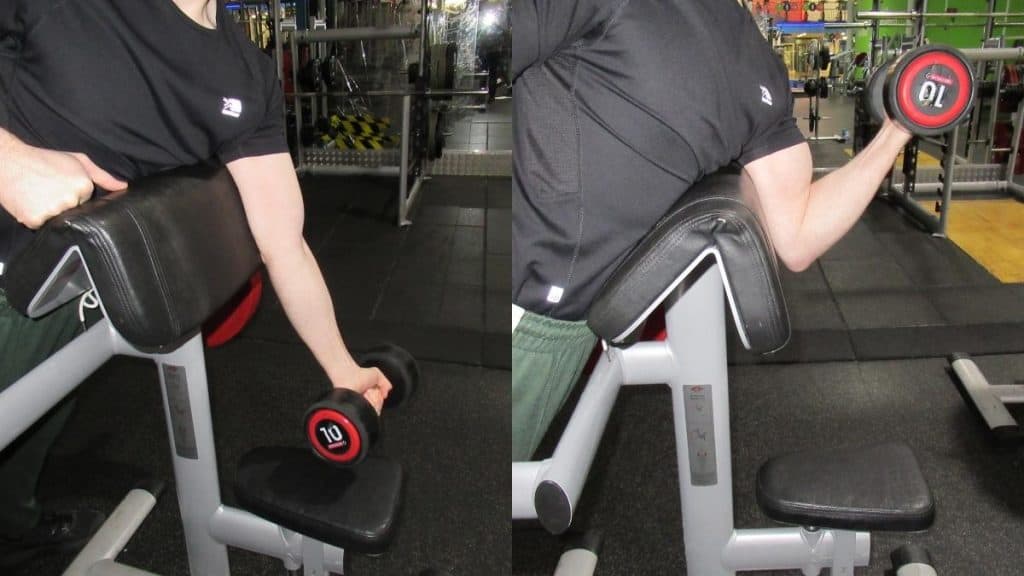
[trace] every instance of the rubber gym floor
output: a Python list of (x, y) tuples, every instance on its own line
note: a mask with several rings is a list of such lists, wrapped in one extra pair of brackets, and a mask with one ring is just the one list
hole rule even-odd
[[(506, 476), (509, 448), (510, 325), (509, 316), (511, 189), (509, 178), (438, 177), (428, 182), (413, 214), (414, 225), (402, 231), (394, 223), (395, 180), (307, 178), (302, 181), (306, 206), (306, 236), (322, 267), (348, 345), (357, 350), (385, 340), (404, 346), (418, 358), (421, 370), (420, 390), (410, 403), (385, 415), (383, 434), (376, 452), (400, 460), (405, 472), (404, 497), (395, 540), (386, 554), (374, 558), (348, 555), (346, 575), (413, 575), (430, 566), (445, 569), (458, 576), (510, 573)], [(166, 575), (186, 575), (187, 567), (156, 371), (150, 362), (117, 357), (92, 376), (79, 390), (77, 412), (58, 442), (41, 481), (41, 498), (52, 507), (87, 505), (109, 513), (132, 486), (146, 479), (163, 479), (168, 485), (156, 508), (119, 558), (127, 564)], [(231, 504), (235, 464), (246, 451), (260, 445), (302, 445), (301, 418), (306, 408), (329, 386), (310, 353), (299, 343), (271, 289), (249, 327), (234, 341), (206, 353), (223, 498)], [(285, 574), (279, 561), (231, 549), (232, 573), (252, 576)], [(16, 575), (39, 576), (60, 574), (72, 558), (53, 555), (17, 571)]]
[[(904, 543), (919, 543), (930, 549), (940, 574), (1010, 576), (1024, 573), (1024, 441), (997, 443), (963, 399), (943, 357), (954, 351), (971, 352), (991, 383), (1024, 383), (1024, 285), (1001, 282), (950, 240), (930, 237), (886, 201), (876, 200), (848, 236), (803, 274), (782, 273), (794, 334), (789, 346), (771, 358), (752, 357), (732, 338), (730, 360), (735, 518), (737, 527), (769, 527), (775, 524), (761, 513), (755, 501), (754, 480), (759, 464), (775, 454), (804, 449), (904, 439), (914, 450), (935, 497), (937, 513), (933, 527), (926, 533), (873, 535), (871, 566), (856, 573), (881, 576), (888, 568), (888, 553)], [(674, 441), (669, 393), (665, 387), (628, 387), (621, 391), (583, 494), (573, 529), (602, 531), (605, 543), (596, 568), (598, 576), (685, 574)], [(551, 575), (563, 543), (531, 522), (515, 522), (512, 531), (512, 573), (519, 576)], [(838, 143), (813, 143), (815, 166), (836, 166), (847, 158)], [(548, 435), (537, 456), (549, 455), (568, 414), (567, 408)], [(827, 113), (840, 118), (843, 104), (830, 102)]]

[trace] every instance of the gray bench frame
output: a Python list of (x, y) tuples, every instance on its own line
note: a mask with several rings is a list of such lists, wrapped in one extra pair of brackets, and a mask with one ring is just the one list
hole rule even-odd
[[(853, 576), (855, 566), (867, 566), (870, 558), (870, 533), (798, 527), (739, 529), (734, 527), (727, 362), (726, 310), (737, 311), (725, 301), (728, 279), (717, 248), (708, 248), (685, 270), (668, 290), (666, 321), (668, 337), (665, 341), (641, 342), (626, 348), (606, 347), (586, 386), (552, 456), (544, 461), (512, 463), (512, 519), (539, 519), (548, 530), (557, 534), (568, 529), (619, 390), (624, 386), (666, 384), (671, 388), (687, 574), (706, 576), (727, 576), (739, 571), (799, 569), (811, 576), (828, 566), (834, 576)], [(742, 341), (747, 342), (741, 322), (736, 321)], [(701, 266), (709, 258), (713, 259), (710, 268)], [(585, 573), (567, 570), (559, 574)], [(711, 411), (703, 410), (710, 401)]]
[[(160, 383), (191, 576), (229, 576), (227, 545), (278, 558), (291, 573), (303, 568), (305, 576), (322, 576), (327, 573), (344, 574), (344, 551), (287, 529), (238, 508), (227, 506), (221, 502), (202, 335), (198, 332), (172, 351), (150, 352), (139, 350), (128, 342), (112, 326), (79, 247), (70, 247), (31, 303), (29, 315), (36, 318), (90, 290), (97, 298), (104, 318), (0, 394), (0, 451), (9, 445), (113, 356), (121, 355), (150, 359), (156, 364)], [(124, 498), (99, 531), (65, 571), (65, 576), (135, 576), (153, 574), (114, 561), (156, 503), (155, 495), (144, 489), (134, 489)]]

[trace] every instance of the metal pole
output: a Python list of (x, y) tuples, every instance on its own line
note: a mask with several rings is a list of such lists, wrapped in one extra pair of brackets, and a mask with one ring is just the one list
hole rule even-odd
[[(868, 60), (868, 69), (871, 70), (877, 66), (877, 56), (879, 32), (879, 24), (878, 20), (871, 20), (871, 42)], [(879, 6), (879, 0), (873, 0), (873, 8), (877, 9)]]
[(297, 171), (303, 175), (355, 176), (400, 177), (400, 166), (386, 166), (370, 167), (346, 165), (319, 165), (314, 163), (300, 167)]
[(385, 28), (367, 27), (358, 27), (356, 28), (347, 28), (299, 31), (295, 32), (299, 41), (305, 43), (341, 41), (376, 40), (382, 40), (412, 38), (416, 38), (418, 33), (417, 29), (413, 27), (389, 27)]
[[(952, 192), (969, 194), (972, 193), (992, 193), (1005, 191), (1008, 187), (1008, 183), (1002, 179), (997, 181), (955, 182), (952, 185)], [(930, 182), (928, 183), (917, 183), (914, 190), (918, 193), (933, 192), (940, 195), (945, 184), (938, 182)], [(905, 186), (901, 183), (891, 185), (891, 191), (894, 192), (893, 196), (897, 195), (902, 192)]]
[(411, 129), (411, 107), (412, 97), (408, 95), (402, 97), (402, 124), (401, 143), (400, 180), (398, 204), (398, 225), (401, 227), (406, 223), (408, 206), (407, 205), (410, 151)]
[[(984, 24), (980, 22), (974, 23), (942, 23), (943, 28), (975, 28), (983, 26)], [(1024, 22), (997, 22), (993, 24), (995, 28), (1018, 27), (1024, 25)]]
[[(227, 547), (214, 539), (209, 530), (209, 522), (221, 504), (207, 375), (202, 337), (198, 334), (173, 352), (163, 355), (149, 356), (157, 365), (162, 392), (164, 412), (171, 451), (181, 519), (191, 575), (230, 575)], [(134, 356), (148, 357), (136, 349)], [(130, 350), (124, 342), (126, 354)]]
[[(277, 70), (278, 78), (283, 82), (284, 78), (283, 67), (283, 44), (281, 20), (281, 0), (273, 0), (273, 20), (275, 44), (275, 58), (277, 66)], [(293, 89), (297, 89), (296, 85)]]
[[(925, 18), (918, 18), (918, 22), (915, 23), (914, 30), (914, 36), (918, 37), (918, 41), (914, 42), (914, 46), (922, 46), (925, 42)], [(928, 0), (918, 0), (918, 11), (923, 14), (928, 12)]]
[(426, 71), (425, 67), (428, 47), (428, 31), (427, 27), (428, 15), (428, 4), (427, 0), (421, 0), (420, 30), (420, 57), (418, 69), (419, 77), (423, 78)]
[(959, 126), (948, 135), (948, 139), (943, 159), (943, 183), (942, 196), (939, 214), (938, 228), (935, 234), (942, 237), (946, 236), (947, 228), (948, 214), (951, 207), (952, 194), (952, 190), (955, 168), (955, 152), (958, 146)]
[(672, 391), (673, 413), (684, 542), (688, 575), (731, 576), (734, 572), (726, 567), (723, 552), (733, 535), (732, 463), (730, 433), (725, 291), (720, 270), (717, 264), (709, 267), (675, 302), (670, 301), (666, 315), (668, 338), (666, 345), (670, 348), (676, 369), (668, 383)]
[[(77, 556), (69, 567), (63, 572), (62, 576), (88, 576), (95, 569), (94, 565), (103, 560), (113, 560), (125, 547), (141, 525), (157, 502), (156, 496), (147, 490), (136, 488), (128, 493), (106, 521)], [(152, 573), (140, 571), (125, 572), (123, 573), (139, 575)]]
[(1022, 99), (1018, 106), (1016, 114), (1013, 118), (1015, 123), (1013, 134), (1013, 140), (1011, 143), (1011, 152), (1007, 162), (1006, 181), (1012, 183), (1014, 179), (1017, 156), (1019, 152), (1019, 145), (1024, 124), (1024, 99)]
[(911, 198), (903, 192), (897, 192), (893, 189), (893, 193), (889, 196), (910, 214), (914, 219), (920, 223), (927, 229), (929, 233), (935, 233), (938, 228), (938, 221), (934, 215), (923, 208)]
[[(994, 16), (990, 15), (987, 19), (985, 27), (983, 43), (992, 37), (993, 30)], [(995, 9), (995, 0), (989, 0), (988, 9), (990, 13), (994, 13)]]
[(916, 18), (920, 16), (918, 13), (912, 11), (907, 12), (872, 10), (868, 11), (858, 12), (857, 17), (860, 19), (876, 20), (885, 19), (905, 19)]
[(868, 28), (872, 26), (872, 24), (868, 22), (827, 22), (823, 24), (825, 29), (845, 29)]
[(989, 121), (987, 139), (987, 144), (989, 152), (985, 157), (985, 162), (992, 162), (992, 149), (994, 146), (995, 128), (999, 111), (999, 96), (1002, 86), (1002, 77), (1003, 61), (996, 61), (994, 68), (996, 85), (994, 95), (990, 107)]
[(1016, 48), (985, 48), (965, 49), (959, 50), (969, 61), (980, 61), (1019, 60), (1024, 59), (1024, 47), (1018, 47)]
[(924, 13), (917, 11), (900, 12), (894, 11), (883, 11), (873, 10), (858, 13), (858, 18), (870, 20), (903, 19), (934, 18), (936, 19), (957, 18), (973, 18), (1006, 17), (1024, 16), (1024, 13), (996, 12), (975, 12), (971, 13), (965, 12), (941, 13)]
[(105, 318), (5, 389), (0, 395), (0, 422), (4, 423), (0, 431), (0, 449), (5, 448), (17, 439), (20, 434), (29, 428), (110, 358), (113, 354), (113, 341), (117, 336), (108, 319)]
[(1005, 183), (1007, 187), (1006, 190), (1009, 192), (1019, 200), (1024, 202), (1024, 186), (1019, 185), (1014, 182), (1010, 181)]
[[(296, 96), (293, 100), (295, 110), (296, 124), (296, 135), (297, 163), (299, 167), (303, 166), (305, 160), (304, 145), (302, 141), (302, 126), (303, 122), (302, 111), (302, 101), (300, 97)], [(292, 76), (294, 89), (298, 90), (299, 86), (298, 77), (298, 64), (297, 33), (293, 33), (290, 38), (290, 42), (292, 65)]]

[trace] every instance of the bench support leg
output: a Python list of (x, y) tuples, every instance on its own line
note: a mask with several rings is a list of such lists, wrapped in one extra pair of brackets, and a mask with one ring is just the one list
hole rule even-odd
[(718, 267), (712, 265), (669, 307), (666, 317), (668, 341), (675, 367), (668, 383), (671, 389), (682, 508), (684, 546), (686, 551), (687, 573), (711, 576), (726, 576), (735, 573), (723, 565), (723, 551), (733, 535), (733, 513), (724, 290)]
[(172, 353), (152, 357), (158, 368), (174, 468), (179, 505), (189, 559), (190, 573), (194, 576), (229, 576), (227, 549), (211, 535), (210, 520), (221, 505), (205, 361), (201, 335), (197, 335)]

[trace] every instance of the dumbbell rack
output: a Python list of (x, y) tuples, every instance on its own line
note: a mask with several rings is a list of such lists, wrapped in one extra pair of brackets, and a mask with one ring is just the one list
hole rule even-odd
[[(924, 139), (929, 142), (938, 145), (943, 152), (940, 168), (929, 168), (921, 169), (916, 166), (918, 140), (912, 140), (904, 152), (905, 163), (902, 172), (893, 171), (886, 187), (889, 196), (935, 236), (945, 237), (947, 233), (947, 223), (953, 192), (1005, 192), (1024, 202), (1024, 187), (1013, 181), (1022, 129), (1024, 125), (1024, 98), (1016, 110), (1010, 155), (1006, 164), (985, 163), (981, 164), (971, 163), (958, 155), (961, 126), (948, 133), (942, 140)], [(961, 50), (968, 60), (979, 62), (987, 61), (1024, 60), (1024, 48), (982, 48)], [(938, 192), (939, 196), (934, 212), (923, 208), (914, 197), (915, 193), (925, 190)]]
[[(399, 148), (388, 150), (308, 150), (302, 142), (303, 111), (299, 99), (306, 98), (316, 99), (327, 96), (352, 96), (348, 93), (296, 92), (287, 95), (295, 98), (297, 165), (298, 174), (327, 175), (365, 175), (398, 177), (397, 203), (398, 207), (397, 224), (401, 227), (411, 225), (408, 214), (420, 191), (424, 176), (422, 151), (413, 149), (412, 139), (413, 94), (393, 91), (363, 92), (363, 96), (401, 96), (401, 135)], [(418, 27), (356, 28), (296, 31), (291, 34), (292, 80), (295, 87), (299, 86), (298, 44), (371, 40), (390, 40), (419, 39), (421, 48), (419, 75), (424, 73), (423, 47), (426, 41), (427, 2), (423, 0), (421, 4), (421, 22)], [(429, 100), (419, 103), (428, 107)]]

